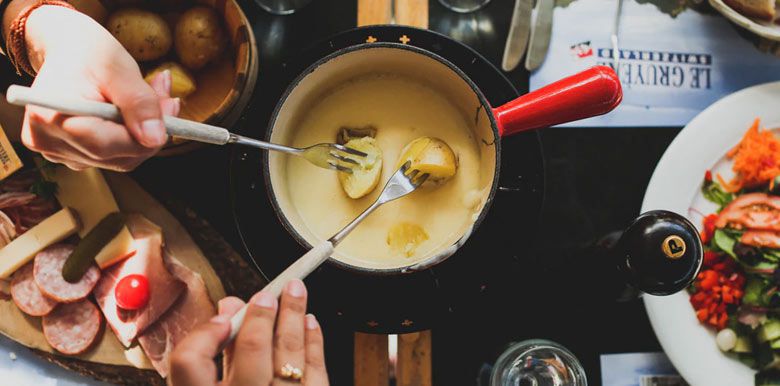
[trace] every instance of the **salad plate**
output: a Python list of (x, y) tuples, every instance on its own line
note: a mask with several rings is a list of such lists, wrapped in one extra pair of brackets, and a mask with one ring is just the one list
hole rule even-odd
[[(714, 181), (723, 181), (727, 184), (735, 175), (732, 169), (732, 161), (727, 155), (740, 141), (756, 119), (760, 119), (761, 127), (772, 129), (776, 136), (780, 135), (780, 110), (777, 103), (780, 98), (780, 82), (774, 82), (744, 89), (725, 97), (704, 110), (687, 125), (673, 141), (659, 162), (649, 183), (642, 206), (642, 212), (657, 209), (665, 209), (684, 215), (701, 229), (705, 217), (718, 211), (720, 207), (701, 191), (706, 181), (705, 175), (718, 176)], [(647, 295), (643, 297), (651, 324), (664, 350), (681, 375), (693, 386), (715, 386), (754, 385), (756, 371), (736, 358), (723, 353), (716, 343), (716, 330), (700, 323), (688, 292), (684, 291), (671, 296), (659, 297)], [(729, 314), (729, 322), (736, 318)]]

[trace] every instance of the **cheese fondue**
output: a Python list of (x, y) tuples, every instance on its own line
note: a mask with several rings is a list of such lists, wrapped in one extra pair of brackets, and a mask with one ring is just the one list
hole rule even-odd
[[(442, 186), (426, 186), (399, 200), (385, 204), (363, 221), (336, 249), (335, 258), (349, 264), (370, 268), (396, 268), (410, 265), (435, 255), (453, 244), (469, 230), (484, 203), (490, 187), (480, 182), (480, 146), (471, 126), (472, 117), (467, 117), (444, 96), (427, 85), (397, 75), (373, 74), (352, 79), (329, 90), (306, 110), (292, 130), (291, 145), (301, 147), (324, 142), (334, 142), (341, 127), (376, 127), (376, 141), (383, 153), (383, 168), (379, 184), (373, 192), (359, 199), (349, 198), (339, 183), (337, 172), (318, 168), (300, 157), (286, 157), (286, 181), (292, 206), (299, 213), (302, 224), (321, 241), (329, 238), (356, 217), (377, 198), (387, 180), (394, 172), (401, 150), (411, 141), (422, 136), (438, 137), (451, 147), (458, 160), (457, 174)], [(411, 236), (409, 248), (392, 247), (389, 236), (410, 232), (390, 232), (399, 223), (419, 226), (427, 237)], [(307, 240), (313, 244), (319, 240)]]

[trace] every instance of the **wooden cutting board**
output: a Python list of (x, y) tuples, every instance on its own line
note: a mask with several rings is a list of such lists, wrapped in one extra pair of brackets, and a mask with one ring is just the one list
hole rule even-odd
[[(214, 262), (213, 266), (185, 227), (175, 216), (126, 174), (103, 172), (122, 211), (142, 214), (162, 228), (166, 245), (176, 258), (203, 278), (211, 298), (215, 302), (225, 296), (225, 289), (215, 269), (243, 284), (244, 289), (232, 284), (229, 289), (232, 294), (243, 296), (262, 286), (262, 280), (221, 238), (211, 227), (191, 213), (179, 215), (196, 233), (201, 245), (205, 245)], [(83, 355), (72, 357), (57, 355), (46, 342), (40, 326), (40, 318), (29, 317), (18, 310), (11, 300), (0, 300), (0, 333), (28, 347), (35, 349), (46, 359), (95, 378), (122, 384), (164, 384), (138, 347), (126, 351), (109, 328), (104, 328), (103, 334), (96, 346)]]

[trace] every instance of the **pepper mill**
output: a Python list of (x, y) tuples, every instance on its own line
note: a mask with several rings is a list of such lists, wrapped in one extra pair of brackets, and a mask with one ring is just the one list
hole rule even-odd
[(696, 227), (681, 215), (666, 210), (655, 210), (641, 214), (623, 232), (614, 232), (601, 239), (596, 245), (596, 261), (600, 261), (603, 269), (609, 272), (602, 284), (602, 290), (607, 292), (604, 296), (611, 296), (620, 301), (632, 300), (643, 293), (659, 296), (668, 296), (683, 290), (693, 282), (700, 270), (703, 258), (703, 246)]

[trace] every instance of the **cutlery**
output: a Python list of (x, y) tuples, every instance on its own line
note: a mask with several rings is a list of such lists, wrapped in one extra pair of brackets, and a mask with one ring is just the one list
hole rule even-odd
[(617, 3), (615, 15), (613, 23), (613, 30), (611, 36), (612, 50), (613, 68), (615, 72), (619, 77), (620, 73), (619, 68), (619, 59), (620, 55), (619, 48), (619, 31), (620, 21), (622, 9), (623, 0), (617, 0)]
[[(347, 173), (352, 173), (352, 168), (359, 165), (359, 159), (368, 155), (364, 153), (338, 144), (328, 143), (323, 143), (303, 148), (290, 147), (258, 140), (231, 133), (225, 128), (170, 116), (164, 116), (163, 120), (169, 135), (200, 142), (221, 145), (234, 143), (269, 150), (278, 151), (294, 155), (301, 156), (313, 164), (320, 167)], [(55, 110), (65, 114), (97, 117), (121, 123), (122, 117), (118, 108), (113, 104), (101, 102), (41, 93), (27, 87), (12, 84), (7, 91), (6, 99), (9, 103), (21, 106), (34, 105)]]
[(532, 0), (516, 0), (513, 12), (509, 31), (502, 61), (502, 69), (507, 72), (511, 71), (518, 65), (526, 50), (529, 38), (532, 6)]
[[(350, 223), (329, 239), (317, 245), (297, 260), (262, 289), (277, 297), (280, 296), (285, 285), (291, 280), (297, 278), (302, 280), (328, 259), (333, 252), (336, 245), (342, 241), (358, 224), (380, 206), (386, 203), (410, 194), (425, 182), (429, 176), (428, 172), (420, 175), (418, 170), (409, 170), (412, 162), (408, 161), (395, 172), (387, 182), (380, 195), (372, 204)], [(246, 305), (231, 318), (231, 329), (230, 336), (226, 344), (233, 340), (238, 332), (244, 320), (248, 305)]]
[(555, 2), (555, 0), (537, 0), (536, 7), (536, 14), (533, 26), (531, 30), (528, 50), (525, 60), (525, 67), (528, 71), (532, 71), (539, 67), (543, 62), (547, 54), (550, 42)]

